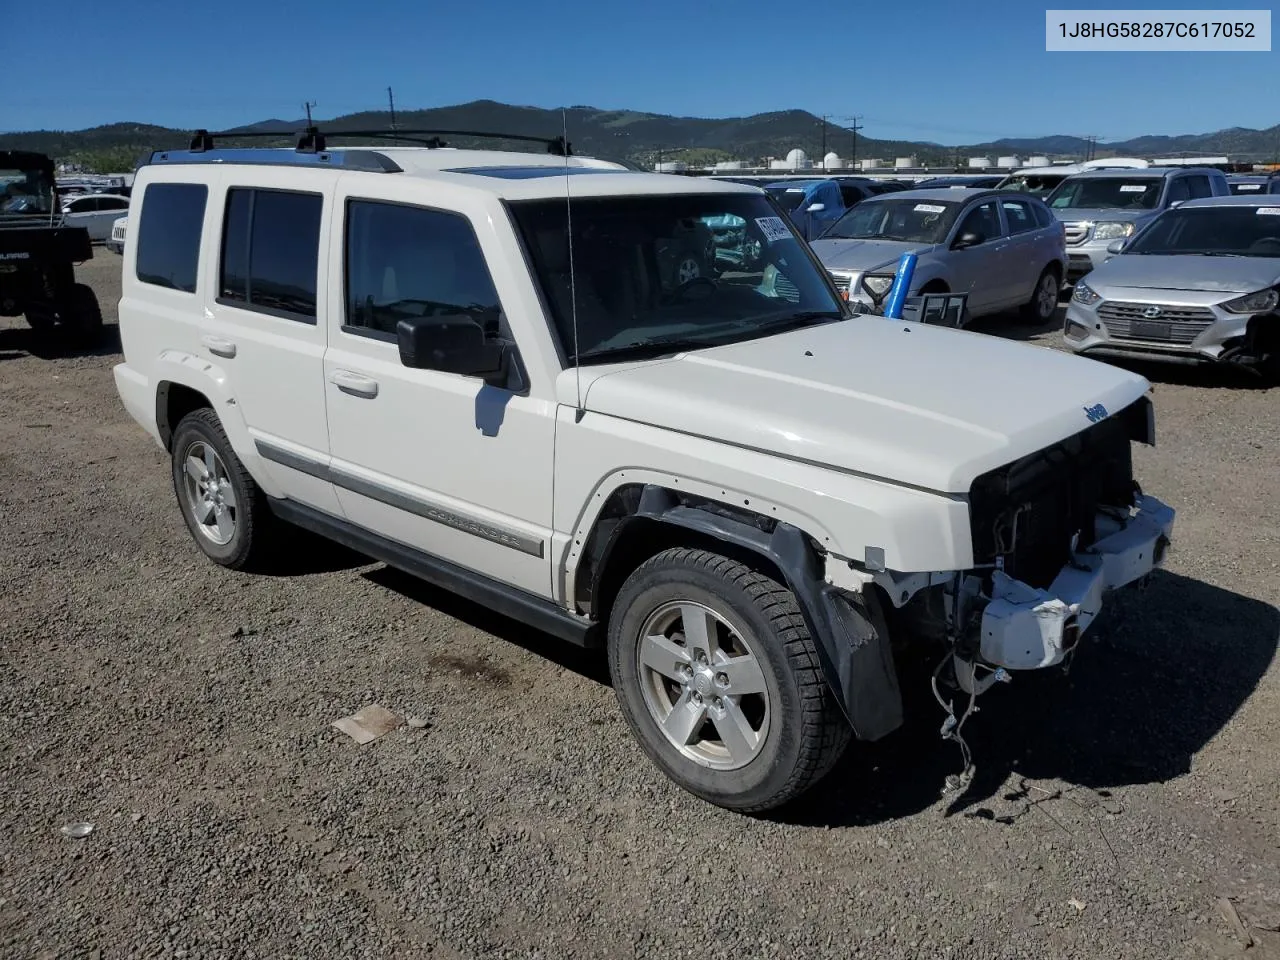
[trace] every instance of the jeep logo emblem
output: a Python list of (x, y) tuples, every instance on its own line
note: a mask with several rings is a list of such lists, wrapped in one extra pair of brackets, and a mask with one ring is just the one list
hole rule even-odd
[(1158, 306), (1153, 305), (1144, 310), (1142, 316), (1147, 319), (1154, 319), (1162, 315), (1162, 309)]
[(1083, 408), (1087, 418), (1092, 423), (1097, 423), (1107, 418), (1108, 413), (1104, 405), (1100, 404), (1096, 404), (1092, 406), (1087, 406)]

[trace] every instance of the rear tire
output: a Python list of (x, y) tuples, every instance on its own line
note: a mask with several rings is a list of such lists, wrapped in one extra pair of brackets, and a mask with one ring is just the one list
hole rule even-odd
[(81, 346), (94, 346), (100, 342), (103, 330), (103, 319), (99, 302), (95, 293), (88, 285), (76, 283), (71, 286), (59, 307), (59, 316), (65, 332), (74, 343)]
[(202, 552), (217, 564), (233, 569), (256, 569), (265, 565), (271, 544), (274, 516), (271, 512), (266, 497), (236, 455), (214, 411), (207, 407), (193, 411), (182, 418), (174, 432), (171, 447), (171, 471), (175, 493), (189, 532)]
[(822, 673), (814, 644), (791, 591), (773, 579), (734, 560), (703, 550), (673, 547), (644, 562), (624, 583), (615, 601), (609, 623), (608, 648), (612, 680), (622, 712), (644, 752), (676, 785), (713, 804), (744, 812), (758, 812), (777, 807), (806, 791), (830, 771), (848, 745), (852, 732)]
[(1030, 300), (1024, 305), (1022, 313), (1025, 320), (1041, 325), (1048, 324), (1052, 319), (1058, 308), (1059, 295), (1062, 288), (1061, 277), (1054, 267), (1050, 266), (1045, 268), (1037, 281)]

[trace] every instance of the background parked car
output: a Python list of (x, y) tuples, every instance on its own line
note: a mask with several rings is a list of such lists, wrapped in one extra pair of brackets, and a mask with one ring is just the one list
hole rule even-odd
[(106, 242), (107, 250), (122, 255), (127, 233), (127, 224), (128, 216), (119, 217), (113, 222), (110, 234)]
[(919, 181), (914, 187), (921, 189), (931, 189), (947, 187), (961, 188), (988, 189), (994, 188), (1000, 184), (1004, 178), (1000, 175), (958, 175), (956, 176), (938, 176)]
[(988, 190), (942, 188), (899, 192), (866, 200), (847, 213), (811, 246), (848, 301), (860, 303), (873, 313), (881, 310), (902, 253), (915, 252), (919, 258), (908, 294), (940, 292), (967, 293), (970, 317), (1021, 307), (1038, 322), (1046, 322), (1054, 315), (1066, 262), (1063, 228), (1040, 200)]
[(119, 195), (97, 194), (74, 197), (64, 203), (63, 210), (67, 225), (86, 227), (92, 240), (108, 240), (113, 224), (129, 206), (129, 198)]
[(1239, 195), (1253, 195), (1280, 194), (1280, 173), (1274, 173), (1269, 175), (1236, 175), (1227, 177), (1229, 187), (1232, 194)]
[(833, 179), (794, 179), (773, 182), (766, 185), (765, 189), (782, 208), (805, 239), (811, 241), (817, 238), (825, 229), (842, 216), (846, 209), (839, 186)]
[(1112, 241), (1132, 237), (1165, 210), (1192, 199), (1229, 195), (1225, 174), (1214, 168), (1149, 167), (1129, 170), (1097, 169), (1067, 177), (1044, 201), (1064, 224), (1069, 261), (1066, 280), (1073, 282), (1104, 262), (1109, 257), (1108, 246)]
[(1112, 241), (1112, 256), (1077, 284), (1067, 311), (1064, 334), (1068, 347), (1079, 353), (1191, 362), (1237, 362), (1280, 376), (1280, 201), (1264, 196), (1216, 197), (1192, 200), (1165, 212), (1129, 241)]

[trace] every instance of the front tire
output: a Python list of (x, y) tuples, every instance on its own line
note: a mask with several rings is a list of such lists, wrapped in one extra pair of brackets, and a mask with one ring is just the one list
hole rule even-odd
[(616, 597), (609, 623), (608, 648), (612, 680), (622, 712), (645, 753), (676, 785), (714, 804), (747, 813), (775, 808), (810, 788), (829, 772), (847, 747), (852, 732), (823, 676), (814, 645), (792, 593), (778, 582), (734, 560), (703, 550), (674, 547), (650, 559), (632, 573)]
[(268, 552), (272, 516), (264, 495), (236, 455), (214, 411), (203, 407), (187, 415), (179, 423), (172, 438), (171, 471), (176, 496), (188, 529), (200, 550), (215, 563), (233, 569), (256, 568), (265, 559)]

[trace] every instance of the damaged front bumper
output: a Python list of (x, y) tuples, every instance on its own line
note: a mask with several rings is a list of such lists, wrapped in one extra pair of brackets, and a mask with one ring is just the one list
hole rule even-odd
[(978, 653), (983, 662), (1010, 670), (1029, 670), (1053, 666), (1063, 661), (1101, 610), (1105, 593), (1142, 579), (1162, 564), (1170, 541), (1176, 511), (1153, 496), (1140, 497), (1136, 511), (1126, 517), (1102, 512), (1098, 516), (1100, 538), (1087, 549), (1073, 552), (1071, 561), (1063, 567), (1048, 589), (1038, 589), (1011, 578), (998, 569), (993, 575), (990, 601), (982, 612)]

